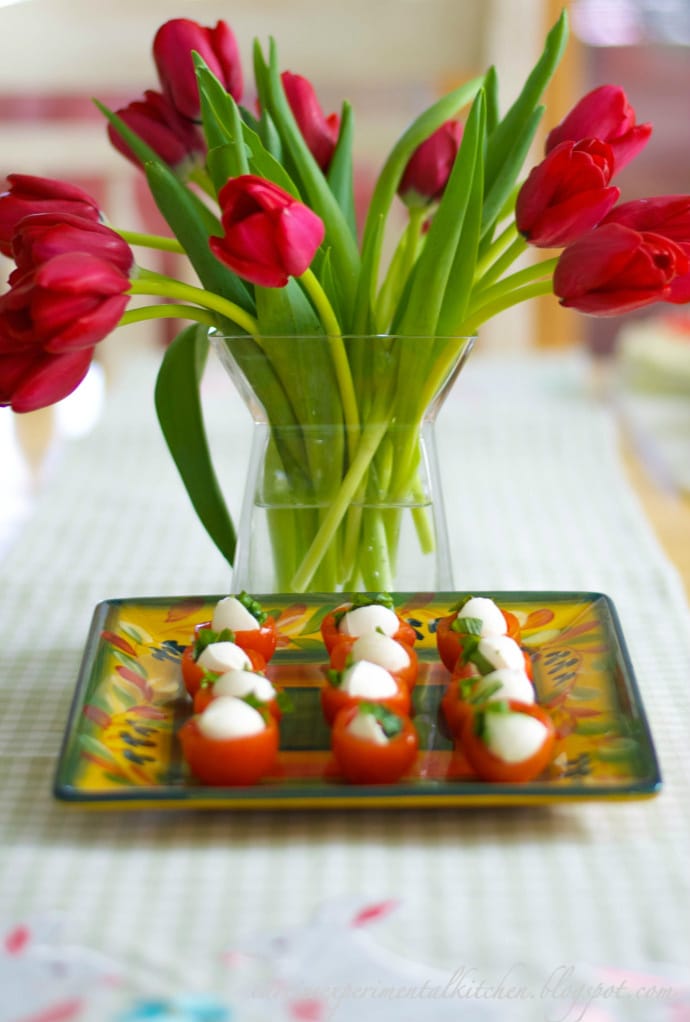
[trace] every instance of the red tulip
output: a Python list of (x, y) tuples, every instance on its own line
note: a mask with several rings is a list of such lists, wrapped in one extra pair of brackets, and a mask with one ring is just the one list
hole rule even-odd
[(35, 349), (56, 354), (94, 346), (116, 327), (128, 302), (129, 278), (114, 265), (88, 253), (76, 252), (57, 255), (32, 269), (12, 274), (10, 291), (0, 297), (0, 333), (4, 352), (26, 352)]
[(562, 121), (547, 135), (546, 146), (547, 153), (564, 141), (578, 141), (594, 137), (609, 143), (613, 151), (615, 173), (619, 171), (647, 144), (652, 131), (651, 124), (637, 125), (635, 111), (628, 102), (625, 92), (619, 86), (605, 85), (594, 89), (582, 98)]
[(170, 20), (161, 26), (155, 36), (153, 46), (153, 55), (164, 94), (181, 115), (192, 120), (200, 120), (200, 101), (192, 53), (197, 52), (225, 88), (238, 102), (241, 98), (243, 87), (242, 75), (239, 51), (234, 34), (224, 21), (218, 21), (215, 28), (207, 28), (190, 19), (179, 18)]
[(134, 264), (134, 257), (130, 247), (119, 234), (105, 225), (62, 213), (41, 213), (24, 218), (17, 227), (12, 242), (12, 252), (20, 272), (32, 268), (60, 254), (80, 252), (99, 257), (117, 268), (124, 274), (129, 274)]
[(274, 183), (253, 175), (243, 175), (229, 180), (219, 193), (224, 236), (210, 238), (210, 247), (216, 257), (240, 276), (260, 286), (281, 287), (286, 285), (290, 276), (299, 276), (309, 267), (324, 236), (323, 221), (310, 209)]
[[(202, 134), (196, 125), (180, 115), (170, 101), (163, 94), (149, 89), (144, 94), (144, 98), (133, 102), (116, 112), (121, 120), (157, 153), (165, 163), (174, 168), (185, 169), (185, 164), (192, 163), (197, 155), (205, 153), (205, 145)], [(113, 125), (108, 125), (108, 134), (111, 142), (117, 150), (137, 166), (141, 167), (141, 162)]]
[(292, 112), (308, 147), (322, 171), (326, 172), (330, 164), (337, 142), (340, 124), (339, 115), (335, 113), (325, 116), (312, 85), (306, 78), (286, 71), (281, 76), (283, 87)]
[(615, 204), (620, 193), (616, 187), (607, 187), (613, 168), (613, 159), (610, 146), (595, 139), (587, 139), (580, 142), (563, 142), (550, 152), (530, 173), (518, 195), (516, 206), (516, 222), (518, 229), (530, 243), (538, 247), (558, 247), (568, 245), (586, 231), (597, 225)]
[[(669, 195), (630, 201), (614, 208), (605, 218), (604, 223), (617, 223), (641, 231), (649, 231), (674, 241), (690, 256), (690, 195)], [(677, 276), (671, 283), (668, 301), (681, 304), (690, 303), (690, 274)]]
[(398, 188), (398, 194), (408, 206), (426, 206), (440, 199), (446, 187), (462, 139), (463, 125), (456, 120), (448, 120), (419, 145), (408, 162)]
[(600, 316), (622, 314), (659, 301), (669, 300), (672, 282), (690, 272), (690, 260), (684, 251), (672, 241), (654, 233), (637, 231), (614, 223), (603, 225), (584, 235), (564, 250), (557, 264), (553, 280), (554, 291), (564, 306)]
[(7, 179), (10, 185), (9, 191), (0, 194), (0, 252), (7, 256), (12, 256), (12, 240), (18, 223), (28, 215), (47, 212), (65, 213), (79, 216), (90, 221), (99, 221), (100, 214), (96, 200), (83, 190), (66, 182), (28, 175), (10, 174)]

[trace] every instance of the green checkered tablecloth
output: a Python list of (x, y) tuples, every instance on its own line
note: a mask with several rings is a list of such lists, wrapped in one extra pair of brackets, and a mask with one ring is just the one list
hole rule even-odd
[[(230, 592), (231, 578), (192, 514), (158, 432), (151, 397), (156, 368), (154, 355), (142, 355), (115, 377), (103, 417), (92, 432), (66, 444), (33, 509), (0, 564), (0, 683), (3, 689), (0, 716), (0, 910), (5, 942), (0, 957), (0, 1022), (56, 1018), (99, 1020), (182, 1019), (459, 1019), (677, 1020), (688, 1009), (690, 804), (688, 771), (690, 616), (679, 579), (662, 552), (621, 469), (613, 414), (589, 394), (587, 363), (571, 355), (500, 360), (479, 354), (470, 361), (439, 417), (438, 434), (457, 588), (464, 590), (578, 590), (606, 592), (617, 608), (659, 755), (665, 788), (652, 800), (499, 809), (374, 812), (104, 812), (56, 803), (51, 794), (53, 776), (93, 607), (104, 598)], [(245, 410), (228, 382), (213, 368), (205, 380), (205, 405), (214, 445), (221, 451), (222, 480), (238, 513), (251, 428)]]

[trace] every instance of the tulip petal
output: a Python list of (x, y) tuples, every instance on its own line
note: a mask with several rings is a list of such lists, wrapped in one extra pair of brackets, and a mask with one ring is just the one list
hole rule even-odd
[(324, 239), (324, 225), (320, 218), (305, 206), (296, 205), (283, 211), (276, 225), (276, 243), (281, 254), (284, 266), (290, 276), (300, 276), (311, 264), (316, 250)]
[(120, 294), (129, 288), (129, 279), (115, 267), (106, 261), (82, 252), (63, 253), (38, 267), (36, 271), (36, 283), (40, 287), (52, 290), (78, 294), (90, 293), (103, 295)]
[(116, 296), (104, 300), (100, 299), (92, 302), (92, 307), (81, 311), (78, 317), (69, 322), (64, 329), (55, 331), (54, 325), (52, 335), (44, 344), (44, 349), (52, 353), (58, 353), (78, 350), (93, 346), (102, 340), (117, 327), (129, 301), (129, 296)]
[[(24, 373), (19, 376), (9, 400), (0, 392), (5, 404), (9, 403), (15, 412), (28, 412), (51, 405), (72, 393), (86, 376), (93, 357), (93, 347), (63, 355), (52, 355), (42, 354), (31, 363), (27, 361), (24, 366)], [(0, 360), (0, 366), (4, 378), (6, 359)]]

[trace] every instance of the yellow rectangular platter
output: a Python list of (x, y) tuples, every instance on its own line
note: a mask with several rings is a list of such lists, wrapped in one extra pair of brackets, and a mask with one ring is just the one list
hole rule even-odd
[(556, 592), (481, 592), (520, 618), (523, 644), (531, 653), (538, 701), (552, 713), (559, 737), (553, 762), (542, 778), (522, 784), (497, 784), (477, 780), (446, 734), (437, 708), (450, 675), (437, 657), (435, 624), (460, 599), (460, 593), (393, 594), (397, 612), (415, 627), (421, 675), (414, 691), (414, 717), (420, 737), (420, 753), (412, 773), (394, 785), (352, 786), (339, 781), (331, 768), (329, 733), (321, 714), (320, 695), (327, 655), (318, 629), (324, 616), (349, 598), (345, 594), (254, 595), (279, 624), (280, 644), (266, 672), (275, 684), (288, 690), (294, 709), (281, 720), (281, 750), (275, 775), (248, 788), (215, 788), (198, 785), (186, 770), (176, 733), (192, 711), (181, 680), (180, 657), (197, 624), (209, 620), (219, 596), (116, 599), (102, 602), (95, 609), (55, 776), (54, 793), (58, 799), (84, 807), (117, 808), (309, 809), (505, 805), (651, 797), (660, 791), (661, 779), (653, 742), (615, 607), (604, 593)]

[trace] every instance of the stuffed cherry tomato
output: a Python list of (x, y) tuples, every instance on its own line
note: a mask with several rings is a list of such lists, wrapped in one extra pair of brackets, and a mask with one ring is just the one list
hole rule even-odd
[(345, 668), (342, 672), (328, 671), (328, 679), (321, 691), (321, 702), (325, 719), (330, 726), (340, 711), (363, 701), (381, 704), (403, 715), (409, 714), (411, 706), (411, 698), (408, 686), (398, 681), (387, 671), (378, 665), (364, 661), (360, 661)]
[(240, 699), (225, 695), (213, 700), (203, 712), (189, 719), (179, 731), (183, 755), (193, 775), (204, 784), (216, 786), (244, 786), (254, 784), (274, 771), (279, 747), (279, 731), (274, 717), (266, 711), (262, 712)]
[(331, 745), (334, 758), (341, 773), (348, 782), (356, 784), (390, 784), (398, 780), (412, 769), (418, 750), (418, 736), (412, 721), (405, 715), (395, 713), (379, 704), (364, 702), (344, 710), (337, 715), (332, 730)]
[(417, 679), (418, 667), (418, 659), (415, 649), (408, 644), (379, 633), (373, 633), (356, 638), (353, 642), (346, 639), (337, 643), (331, 650), (330, 665), (333, 670), (341, 673), (349, 665), (363, 660), (377, 664), (385, 669), (397, 680), (412, 690)]
[(413, 646), (416, 640), (416, 633), (413, 627), (395, 612), (390, 598), (382, 594), (377, 600), (363, 596), (349, 604), (345, 604), (324, 617), (321, 626), (321, 634), (329, 654), (338, 641), (351, 641), (361, 636), (378, 632)]
[(260, 653), (266, 663), (270, 661), (275, 651), (278, 638), (278, 632), (275, 620), (262, 609), (260, 603), (243, 591), (237, 596), (229, 596), (219, 600), (215, 607), (210, 627), (217, 632), (227, 629), (234, 633), (234, 641), (245, 650), (253, 650)]
[(279, 722), (282, 716), (282, 708), (284, 704), (283, 693), (278, 691), (267, 677), (260, 673), (243, 669), (233, 669), (215, 677), (208, 674), (194, 696), (194, 713), (201, 713), (213, 699), (225, 696), (232, 696), (253, 701), (257, 708), (266, 708)]
[(467, 717), (462, 728), (461, 739), (462, 748), (470, 764), (480, 778), (488, 781), (516, 783), (529, 781), (539, 776), (552, 760), (555, 742), (555, 727), (547, 712), (540, 705), (509, 701), (488, 703)]
[(525, 703), (533, 703), (535, 699), (534, 688), (525, 671), (501, 668), (484, 675), (477, 674), (467, 675), (463, 666), (459, 665), (446, 689), (441, 701), (441, 708), (449, 730), (452, 734), (459, 736), (468, 716), (485, 703), (500, 700), (514, 700)]
[[(218, 633), (201, 629), (198, 634), (197, 639), (184, 650), (181, 659), (181, 667), (183, 680), (188, 693), (193, 697), (199, 689), (206, 673), (220, 674), (233, 669), (247, 670), (262, 672), (266, 665), (263, 656), (256, 651), (243, 649), (230, 638), (233, 633), (227, 632)], [(210, 637), (212, 641), (205, 641)]]
[(448, 670), (453, 671), (463, 651), (468, 636), (507, 635), (518, 643), (520, 638), (520, 625), (517, 617), (510, 612), (498, 607), (492, 600), (484, 597), (468, 597), (449, 614), (437, 620), (436, 639), (439, 656)]

